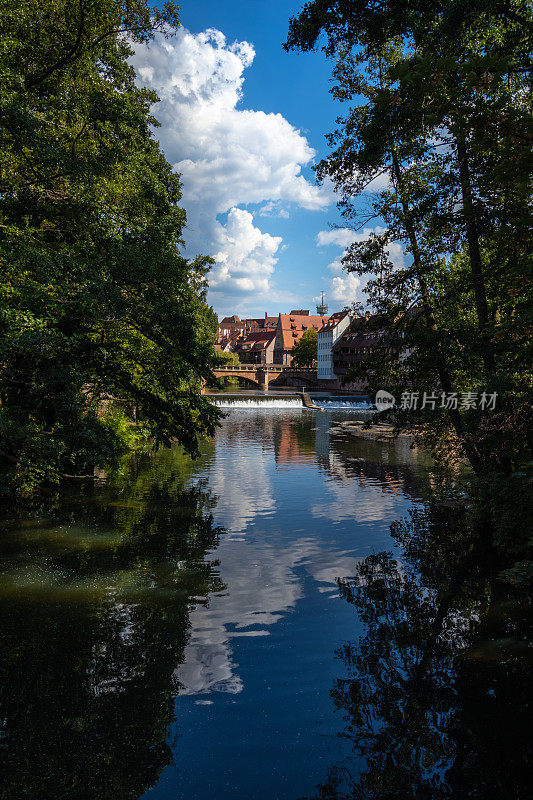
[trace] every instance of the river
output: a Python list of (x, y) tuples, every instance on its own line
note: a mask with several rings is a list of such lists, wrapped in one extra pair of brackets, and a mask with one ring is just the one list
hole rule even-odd
[[(4, 522), (1, 539), (0, 654), (3, 798), (115, 800), (140, 797), (149, 800), (295, 800), (322, 791), (321, 797), (351, 796), (355, 783), (374, 768), (372, 737), (354, 742), (371, 717), (377, 721), (374, 736), (385, 728), (379, 705), (364, 714), (352, 706), (363, 686), (385, 684), (391, 661), (386, 652), (400, 629), (413, 608), (404, 602), (409, 581), (408, 560), (390, 525), (422, 511), (434, 485), (430, 462), (403, 440), (387, 444), (357, 439), (341, 428), (350, 412), (268, 407), (230, 409), (213, 442), (205, 442), (200, 460), (193, 462), (176, 448), (131, 456), (117, 473), (69, 489), (22, 522)], [(390, 594), (386, 611), (377, 613), (385, 585), (376, 586), (372, 576), (377, 564), (403, 604), (390, 622)], [(445, 689), (453, 694), (450, 655), (438, 642), (426, 658), (426, 671), (436, 659)], [(435, 764), (427, 766), (432, 737), (424, 743), (427, 772), (441, 775), (454, 747), (440, 730)], [(419, 607), (427, 610), (431, 589), (423, 588)], [(356, 643), (369, 648), (362, 666)], [(428, 639), (421, 627), (417, 641), (421, 648)], [(401, 686), (388, 698), (394, 709)], [(357, 700), (359, 710), (369, 701), (371, 694)], [(404, 662), (399, 670), (404, 679), (410, 668)], [(464, 639), (469, 622), (458, 624)]]

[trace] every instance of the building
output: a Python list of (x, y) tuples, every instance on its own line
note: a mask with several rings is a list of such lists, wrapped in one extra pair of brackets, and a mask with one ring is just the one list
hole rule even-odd
[(276, 335), (276, 328), (257, 328), (252, 330), (241, 340), (236, 345), (234, 351), (241, 364), (272, 364), (274, 359), (274, 343)]
[(385, 329), (370, 329), (366, 327), (370, 318), (368, 314), (365, 318), (357, 318), (352, 320), (344, 332), (332, 347), (332, 354), (333, 370), (339, 385), (352, 390), (364, 390), (368, 380), (363, 376), (347, 383), (342, 384), (346, 376), (353, 367), (360, 363), (371, 354), (377, 351), (389, 354), (394, 350), (390, 345), (390, 337)]
[(238, 330), (226, 336), (224, 335), (218, 334), (214, 345), (215, 349), (216, 349), (222, 352), (231, 352), (234, 350), (237, 343), (242, 336), (242, 335)]
[(278, 316), (268, 316), (267, 312), (265, 312), (264, 318), (251, 318), (244, 321), (250, 324), (251, 329), (255, 327), (270, 330), (274, 330), (277, 328), (278, 320)]
[(292, 362), (292, 349), (306, 331), (312, 328), (320, 330), (329, 319), (327, 316), (320, 316), (310, 315), (309, 310), (295, 310), (287, 314), (279, 314), (274, 345), (274, 364), (290, 365)]
[(232, 352), (235, 348), (236, 344), (249, 332), (250, 328), (248, 322), (239, 318), (237, 314), (223, 318), (219, 324), (214, 347), (224, 352)]
[(241, 320), (238, 315), (234, 315), (223, 318), (218, 327), (217, 337), (215, 343), (215, 348), (227, 352), (233, 352), (246, 338), (252, 331), (257, 329), (268, 330), (275, 330), (278, 322), (278, 317), (269, 317), (266, 312), (264, 318), (253, 318)]
[(320, 380), (330, 380), (334, 381), (337, 377), (333, 368), (332, 348), (350, 324), (350, 312), (346, 309), (342, 311), (334, 313), (318, 332), (317, 376)]
[(246, 321), (241, 321), (237, 314), (232, 316), (226, 317), (219, 323), (217, 341), (219, 339), (228, 338), (236, 333), (242, 335), (247, 331), (249, 326), (247, 325)]

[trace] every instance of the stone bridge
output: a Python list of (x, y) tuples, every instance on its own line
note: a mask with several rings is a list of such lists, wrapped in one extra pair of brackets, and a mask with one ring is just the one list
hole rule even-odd
[(237, 366), (221, 366), (212, 371), (217, 378), (230, 377), (236, 377), (248, 381), (263, 390), (268, 390), (269, 383), (273, 382), (280, 383), (287, 379), (301, 382), (296, 385), (303, 385), (307, 387), (317, 387), (319, 383), (317, 376), (316, 368), (304, 368), (273, 364), (261, 365), (246, 364)]

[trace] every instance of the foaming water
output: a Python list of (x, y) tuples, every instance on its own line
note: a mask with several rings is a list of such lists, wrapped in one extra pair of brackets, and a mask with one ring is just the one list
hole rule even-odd
[[(248, 397), (238, 397), (230, 395), (209, 395), (210, 401), (222, 408), (233, 408), (257, 410), (262, 408), (277, 409), (304, 408), (302, 396), (296, 395), (282, 396), (278, 395), (258, 394)], [(375, 412), (376, 408), (367, 397), (348, 398), (335, 396), (325, 397), (311, 394), (310, 399), (313, 407), (329, 411), (358, 411)]]
[(313, 397), (312, 400), (313, 404), (325, 410), (355, 410), (376, 411), (375, 406), (366, 398), (359, 398), (353, 399), (349, 398), (343, 399), (342, 397), (320, 398)]
[(209, 398), (214, 404), (222, 408), (230, 408), (251, 409), (256, 410), (259, 408), (277, 408), (281, 409), (298, 408), (303, 408), (303, 401), (301, 397), (289, 397), (285, 398), (281, 397), (274, 398), (270, 398), (266, 396), (258, 396), (250, 398), (228, 398), (212, 396)]

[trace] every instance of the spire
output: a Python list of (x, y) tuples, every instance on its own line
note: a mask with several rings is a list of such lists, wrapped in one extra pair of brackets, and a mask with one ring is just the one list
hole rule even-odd
[(321, 303), (317, 304), (317, 314), (321, 316), (326, 316), (328, 312), (328, 306), (324, 299), (324, 293), (322, 290), (321, 297)]

